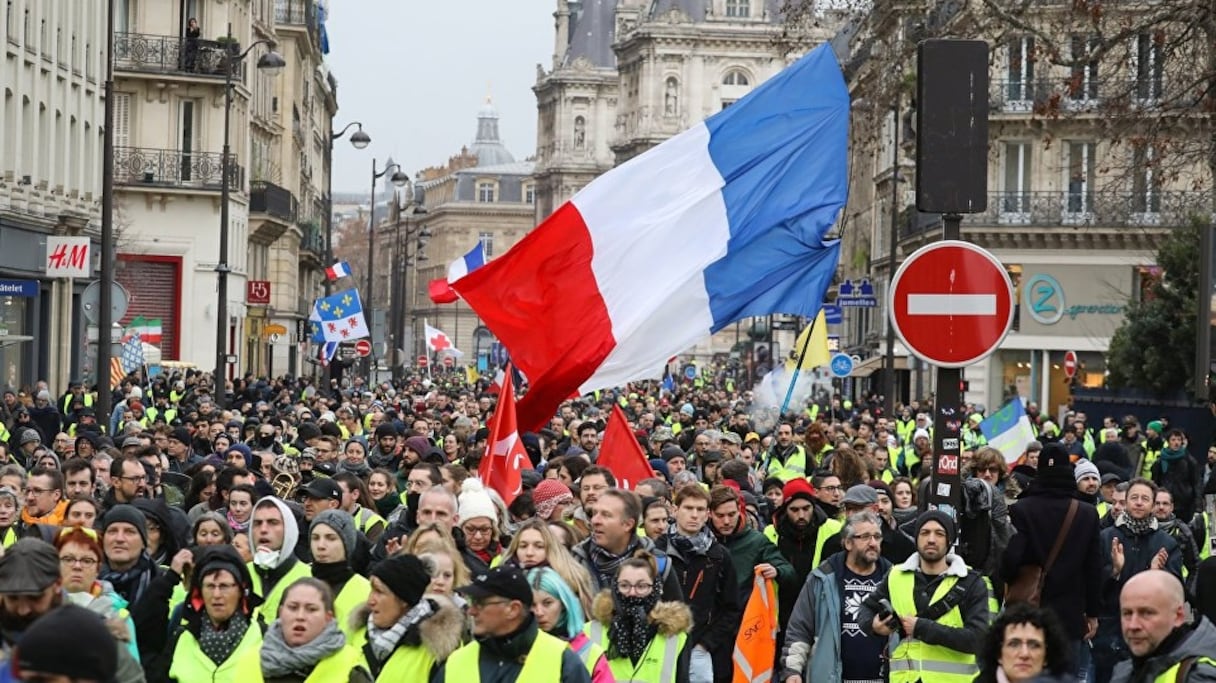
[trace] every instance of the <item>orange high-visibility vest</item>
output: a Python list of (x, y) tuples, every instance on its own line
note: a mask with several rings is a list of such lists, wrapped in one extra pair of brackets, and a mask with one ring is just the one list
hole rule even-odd
[(777, 606), (774, 582), (761, 576), (758, 568), (755, 572), (753, 590), (744, 611), (733, 654), (733, 683), (752, 683), (771, 680), (776, 653), (776, 640), (778, 629)]

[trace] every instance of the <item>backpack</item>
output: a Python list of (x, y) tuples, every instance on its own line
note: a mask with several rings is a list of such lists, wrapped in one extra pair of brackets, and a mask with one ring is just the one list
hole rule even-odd
[(1001, 495), (993, 486), (978, 478), (968, 478), (962, 482), (962, 500), (957, 520), (958, 530), (957, 552), (969, 566), (985, 576), (996, 575), (1008, 538), (1003, 521), (993, 519), (998, 506), (997, 496)]

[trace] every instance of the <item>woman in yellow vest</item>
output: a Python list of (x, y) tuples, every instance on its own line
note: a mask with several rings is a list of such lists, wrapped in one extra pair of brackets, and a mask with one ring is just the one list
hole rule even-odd
[(613, 589), (601, 591), (593, 601), (592, 618), (584, 629), (592, 643), (604, 648), (611, 670), (618, 681), (646, 681), (650, 683), (671, 683), (688, 680), (687, 664), (678, 657), (685, 644), (692, 621), (691, 611), (683, 602), (662, 602), (662, 585), (654, 556), (644, 550), (621, 563)]
[(351, 626), (350, 617), (365, 604), (371, 591), (370, 584), (366, 578), (355, 573), (351, 566), (350, 560), (355, 548), (357, 535), (354, 519), (346, 512), (337, 509), (323, 510), (316, 515), (310, 525), (310, 547), (313, 559), (311, 570), (312, 576), (326, 584), (335, 597), (333, 609), (340, 628), (349, 639), (357, 628)]
[(373, 679), (363, 664), (363, 658), (358, 649), (348, 646), (346, 637), (335, 620), (334, 597), (327, 584), (315, 578), (307, 577), (297, 580), (284, 591), (277, 618), (266, 631), (260, 648), (246, 651), (238, 668), (238, 682), (243, 683), (371, 683)]
[(380, 562), (371, 572), (371, 590), (365, 606), (351, 617), (357, 627), (350, 644), (362, 653), (365, 663), (377, 681), (389, 682), (428, 681), (434, 672), (460, 646), (463, 627), (463, 615), (450, 599), (426, 592), (434, 568), (413, 555), (397, 555)]
[(602, 647), (592, 642), (582, 629), (585, 621), (583, 609), (577, 597), (558, 573), (550, 567), (539, 567), (527, 571), (528, 582), (532, 585), (534, 596), (532, 610), (540, 629), (569, 643), (572, 650), (578, 655), (591, 677), (592, 683), (616, 683)]
[[(182, 618), (169, 649), (172, 653), (167, 679), (181, 683), (238, 683), (238, 665), (250, 650), (257, 651), (262, 642), (261, 629), (252, 616), (261, 599), (253, 591), (250, 575), (236, 550), (230, 546), (215, 546), (204, 549), (192, 574), (191, 588), (186, 601)], [(149, 675), (150, 680), (166, 680), (165, 676)]]

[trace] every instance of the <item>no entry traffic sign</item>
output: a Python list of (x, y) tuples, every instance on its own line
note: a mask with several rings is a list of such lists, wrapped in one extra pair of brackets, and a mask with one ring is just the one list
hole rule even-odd
[(1077, 355), (1075, 351), (1070, 350), (1065, 353), (1063, 363), (1063, 369), (1067, 378), (1071, 379), (1075, 376), (1077, 369)]
[(366, 339), (361, 339), (355, 342), (355, 351), (359, 357), (366, 357), (370, 355), (372, 350), (371, 343)]
[(896, 271), (889, 296), (889, 310), (894, 330), (913, 354), (929, 363), (942, 367), (963, 367), (984, 359), (998, 347), (1011, 327), (1014, 305), (1012, 285), (1003, 265), (989, 252), (971, 243), (957, 240), (946, 240), (927, 245), (910, 255)]

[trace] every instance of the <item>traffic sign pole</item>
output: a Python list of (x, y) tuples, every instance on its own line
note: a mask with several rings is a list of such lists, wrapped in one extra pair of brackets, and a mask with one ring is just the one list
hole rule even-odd
[[(966, 419), (962, 409), (961, 369), (957, 367), (946, 367), (938, 366), (936, 372), (936, 389), (933, 404), (934, 412), (933, 457), (929, 497), (932, 505), (939, 508), (948, 506), (948, 511), (957, 521), (962, 497), (961, 456), (961, 432), (962, 420)], [(943, 240), (956, 240), (960, 238), (962, 216), (958, 214), (943, 214)]]

